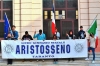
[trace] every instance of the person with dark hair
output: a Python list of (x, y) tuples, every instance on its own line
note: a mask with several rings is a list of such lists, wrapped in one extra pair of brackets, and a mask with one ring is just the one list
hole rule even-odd
[[(35, 30), (33, 38), (37, 38), (37, 40), (46, 40), (46, 36), (43, 32), (42, 34), (42, 30), (40, 29), (38, 34), (37, 35)], [(42, 60), (43, 62), (45, 61), (43, 60)], [(39, 61), (38, 59), (37, 61)]]
[(53, 38), (53, 40), (57, 40), (57, 37), (54, 33)]
[[(89, 43), (90, 41), (90, 46), (88, 47), (88, 51), (92, 50), (93, 58), (92, 64), (93, 63), (95, 63), (95, 44), (96, 40), (93, 33), (91, 33), (90, 35), (90, 39)], [(84, 59), (87, 60), (90, 60), (88, 59), (89, 57), (89, 56), (88, 54), (88, 58)]]
[(25, 31), (25, 35), (23, 35), (22, 40), (33, 40), (32, 36), (30, 35), (29, 35), (28, 31)]
[(19, 34), (18, 36), (18, 31), (14, 30), (16, 29), (16, 26), (14, 24), (12, 27), (12, 35), (14, 39), (18, 40)]
[(57, 28), (56, 27), (55, 34), (57, 37), (57, 39), (60, 39), (60, 33), (59, 33)]
[(70, 30), (69, 33), (66, 33), (66, 39), (75, 39), (75, 35), (74, 35), (72, 30)]
[[(28, 31), (25, 31), (25, 35), (23, 35), (22, 40), (33, 40), (32, 36), (30, 35), (29, 35)], [(23, 63), (25, 60), (24, 58)], [(31, 60), (30, 59), (30, 61), (31, 61)]]
[[(16, 26), (14, 26), (13, 24), (12, 29), (8, 34), (6, 40), (18, 40), (18, 31), (15, 30)], [(8, 59), (7, 61), (9, 62), (6, 64), (12, 64), (12, 59)]]
[[(66, 34), (66, 39), (75, 39), (75, 35), (74, 35), (72, 30), (70, 30), (69, 33)], [(74, 62), (74, 58), (69, 58), (68, 57), (68, 61), (70, 61), (70, 59), (72, 59)]]
[(35, 30), (33, 38), (37, 38), (37, 40), (46, 40), (46, 37), (44, 33), (42, 33), (42, 30), (39, 30), (39, 33), (37, 35)]
[[(10, 33), (8, 33), (6, 40), (14, 40), (14, 37), (13, 39)], [(7, 62), (8, 66), (10, 64), (12, 64), (13, 60), (12, 59), (8, 59)]]
[[(53, 40), (57, 40), (57, 37), (55, 33), (53, 36)], [(52, 63), (57, 64), (58, 59), (54, 59), (54, 62)]]
[(78, 38), (81, 39), (85, 39), (86, 35), (85, 31), (83, 30), (83, 26), (80, 26), (80, 31), (78, 33)]

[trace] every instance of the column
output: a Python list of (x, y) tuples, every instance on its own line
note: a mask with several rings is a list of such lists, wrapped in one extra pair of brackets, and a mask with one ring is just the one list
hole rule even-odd
[[(79, 22), (79, 30), (81, 25), (82, 26), (83, 26), (84, 31), (86, 31), (87, 31), (87, 30), (89, 26), (89, 4), (88, 0), (78, 0), (78, 6), (79, 16), (79, 20), (78, 18)], [(87, 32), (86, 33), (88, 39), (89, 36)]]
[(33, 34), (32, 30), (33, 32), (32, 28), (32, 0), (21, 0), (21, 30), (20, 28), (21, 32), (21, 38), (25, 33), (25, 31), (28, 31), (30, 35), (34, 35)]
[(20, 27), (20, 0), (13, 0), (13, 25), (17, 26), (16, 27), (16, 31), (17, 30), (19, 34), (19, 39), (21, 37), (20, 34), (21, 34)]
[(32, 27), (33, 31), (35, 31), (35, 29), (38, 33), (39, 29), (41, 29), (43, 30), (43, 7), (42, 0), (37, 0), (39, 1), (35, 0), (32, 0), (32, 22), (33, 20)]
[(98, 14), (97, 18), (98, 30), (98, 36), (100, 37), (99, 33), (100, 35), (100, 0), (89, 0), (89, 17), (90, 15), (89, 22), (90, 26), (97, 14)]

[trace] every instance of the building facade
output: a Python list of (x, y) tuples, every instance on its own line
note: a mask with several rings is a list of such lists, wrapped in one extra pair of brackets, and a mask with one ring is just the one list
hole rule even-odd
[[(16, 25), (16, 29), (19, 33), (19, 38), (20, 40), (23, 35), (25, 31), (29, 31), (29, 35), (30, 33), (33, 37), (34, 31), (37, 31), (38, 34), (38, 30), (41, 29), (46, 33), (48, 39), (50, 39), (52, 37), (51, 32), (51, 25), (50, 27), (51, 23), (52, 13), (51, 14), (52, 8), (52, 0), (1, 0), (0, 3), (1, 7), (0, 5), (0, 28), (1, 26), (0, 31), (1, 29), (0, 34), (0, 38), (3, 38), (4, 33), (3, 30), (4, 19), (3, 18), (5, 12), (6, 12), (9, 19), (10, 24)], [(85, 31), (89, 28), (87, 27), (89, 27), (96, 16), (98, 14), (97, 20), (98, 22), (98, 35), (100, 39), (100, 34), (99, 36), (100, 30), (100, 1), (98, 0), (55, 0), (55, 13), (56, 25), (58, 29), (58, 30), (61, 34), (61, 38), (65, 38), (66, 31), (67, 33), (70, 30), (74, 30), (72, 31), (76, 34), (79, 29), (80, 26), (83, 26)], [(89, 37), (88, 33), (86, 31), (87, 36), (87, 38)]]
[[(47, 39), (51, 39), (52, 36), (51, 31), (52, 12), (52, 0), (37, 0), (39, 1), (35, 0), (0, 0), (0, 40), (3, 39), (4, 33), (4, 17), (5, 11), (7, 15), (11, 26), (14, 25), (16, 26), (16, 29), (19, 33), (19, 39), (21, 39), (22, 35), (23, 37), (25, 31), (29, 31), (29, 34), (33, 36), (34, 35), (34, 31), (36, 31), (38, 33), (39, 28), (40, 30), (41, 28), (46, 35), (47, 37)], [(98, 0), (55, 0), (55, 13), (56, 25), (58, 29), (58, 30), (61, 34), (61, 38), (64, 39), (65, 37), (66, 32), (70, 31), (68, 30), (73, 30), (74, 34), (78, 35), (77, 34), (77, 30), (78, 31), (80, 26), (83, 26), (85, 31), (86, 31), (87, 31), (88, 27), (89, 27), (96, 16), (98, 14), (97, 18), (98, 24), (98, 35), (100, 39), (100, 34), (99, 36), (100, 30), (100, 1)], [(96, 50), (97, 51), (99, 51), (100, 49), (100, 44)], [(87, 36), (87, 38), (89, 37), (88, 33), (86, 32)]]

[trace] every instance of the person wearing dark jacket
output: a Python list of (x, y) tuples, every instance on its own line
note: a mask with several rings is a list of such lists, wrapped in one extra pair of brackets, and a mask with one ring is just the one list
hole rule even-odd
[(33, 40), (32, 36), (28, 34), (28, 31), (25, 31), (25, 35), (23, 35), (22, 40)]
[(80, 31), (78, 33), (78, 38), (81, 39), (85, 39), (86, 35), (85, 31), (83, 30), (83, 26), (80, 26)]
[[(53, 36), (53, 40), (57, 40), (57, 37), (55, 33)], [(54, 62), (52, 63), (57, 64), (58, 60), (59, 59), (54, 59)]]
[[(9, 32), (8, 35), (6, 39), (7, 40), (14, 40), (16, 39), (12, 38), (11, 34)], [(11, 65), (13, 60), (12, 59), (8, 59), (7, 62), (8, 66), (10, 63)]]
[[(25, 35), (23, 35), (22, 40), (33, 40), (32, 36), (30, 35), (29, 35), (28, 31), (25, 31)], [(24, 58), (23, 63), (25, 60)], [(31, 61), (31, 60), (30, 59), (30, 61)]]
[[(74, 35), (72, 30), (70, 30), (69, 33), (66, 34), (66, 39), (75, 39), (75, 35)], [(68, 61), (70, 61), (70, 59), (72, 59), (74, 62), (74, 58), (69, 58), (68, 57)]]

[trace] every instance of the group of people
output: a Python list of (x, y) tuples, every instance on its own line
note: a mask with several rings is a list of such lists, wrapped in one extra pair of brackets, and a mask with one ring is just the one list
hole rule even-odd
[[(22, 40), (33, 40), (33, 38), (37, 38), (37, 40), (46, 40), (46, 35), (41, 31), (43, 30), (39, 30), (39, 32), (37, 35), (35, 30), (33, 37), (30, 35), (29, 35), (28, 31), (25, 31), (25, 35), (22, 36)], [(93, 33), (91, 33), (90, 36), (90, 48), (89, 46), (88, 51), (92, 50), (93, 56), (93, 62), (92, 60), (93, 64), (95, 60), (95, 38)], [(18, 40), (19, 34), (18, 36), (18, 31), (15, 30), (16, 26), (13, 25), (12, 27), (12, 31), (13, 35), (12, 36), (11, 32), (9, 32), (6, 40)], [(78, 38), (81, 39), (85, 39), (86, 38), (86, 34), (84, 30), (83, 31), (83, 26), (80, 26), (80, 31), (78, 33)], [(66, 39), (75, 39), (75, 35), (74, 35), (72, 30), (70, 30), (69, 33), (66, 33)], [(57, 29), (54, 31), (56, 31), (54, 35), (53, 36), (52, 40), (59, 40), (60, 38), (60, 31), (59, 33)], [(8, 59), (8, 63), (6, 64), (12, 64), (12, 59)], [(59, 59), (54, 59), (54, 63), (56, 64), (58, 60)], [(74, 62), (74, 58), (69, 58), (68, 61), (70, 61), (72, 59)], [(85, 59), (88, 60), (88, 58)], [(37, 61), (39, 61), (38, 59)], [(44, 61), (43, 59), (42, 61)]]

